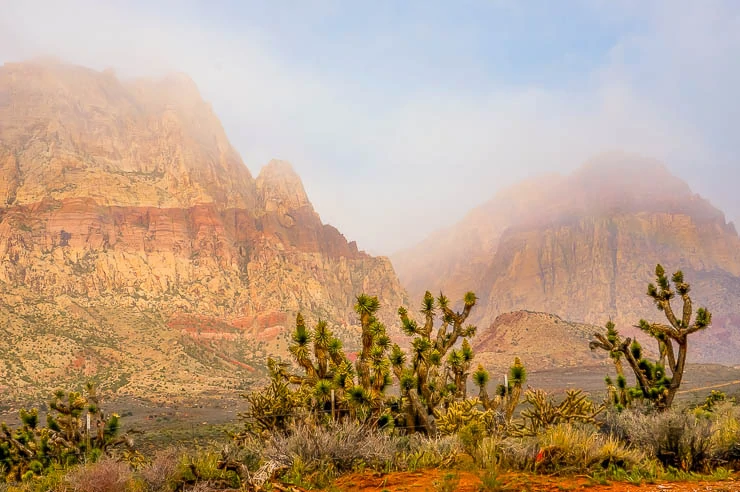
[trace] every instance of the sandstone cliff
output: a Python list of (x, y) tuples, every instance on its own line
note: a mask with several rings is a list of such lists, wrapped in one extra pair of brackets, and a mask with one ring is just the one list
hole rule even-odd
[[(597, 158), (569, 176), (534, 181), (504, 192), (472, 212), (460, 223), (419, 246), (394, 257), (394, 263), (411, 296), (418, 295), (419, 281), (434, 272), (440, 272), (437, 288), (450, 292), (472, 289), (482, 298), (476, 321), (486, 329), (499, 314), (523, 309), (553, 313), (563, 318), (602, 326), (611, 316), (626, 333), (640, 318), (659, 319), (661, 315), (644, 295), (656, 263), (661, 263), (670, 271), (681, 268), (692, 283), (695, 303), (709, 307), (717, 316), (715, 324), (730, 332), (740, 310), (740, 241), (733, 225), (727, 223), (723, 214), (704, 199), (692, 193), (688, 185), (672, 175), (658, 162), (622, 154), (609, 154)], [(702, 360), (738, 363), (740, 359), (718, 341), (719, 329), (697, 335), (699, 350), (692, 355), (692, 363)], [(420, 263), (408, 258), (424, 258)]]
[[(186, 75), (174, 75), (159, 81), (120, 81), (114, 74), (59, 64), (25, 63), (0, 66), (0, 267), (1, 305), (9, 310), (0, 326), (7, 333), (17, 333), (19, 323), (9, 312), (33, 316), (31, 297), (54, 319), (55, 305), (66, 317), (96, 309), (150, 316), (158, 330), (173, 330), (191, 340), (204, 337), (200, 321), (209, 319), (220, 339), (237, 338), (253, 354), (258, 339), (281, 343), (296, 312), (301, 310), (312, 320), (320, 316), (343, 328), (355, 324), (354, 296), (363, 291), (382, 296), (389, 317), (405, 298), (388, 259), (368, 256), (333, 227), (323, 224), (310, 203), (299, 177), (286, 162), (271, 161), (255, 180), (229, 142), (215, 114)], [(86, 321), (105, 324), (97, 314)], [(248, 365), (244, 354), (233, 363)], [(229, 359), (218, 346), (215, 355)], [(80, 342), (74, 350), (89, 350)]]

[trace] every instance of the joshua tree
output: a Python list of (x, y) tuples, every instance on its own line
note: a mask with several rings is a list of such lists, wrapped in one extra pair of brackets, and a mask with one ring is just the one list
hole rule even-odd
[[(332, 333), (325, 321), (319, 320), (312, 331), (308, 329), (301, 313), (296, 316), (296, 324), (288, 350), (303, 374), (295, 374), (288, 371), (287, 365), (268, 360), (271, 382), (265, 391), (244, 395), (251, 403), (250, 410), (241, 415), (247, 422), (247, 432), (283, 430), (291, 425), (297, 415), (295, 410), (303, 408), (313, 411), (318, 416), (324, 418), (331, 414), (339, 417), (348, 416), (363, 419), (373, 416), (380, 419), (385, 408), (385, 390), (391, 384), (390, 369), (387, 353), (391, 343), (384, 325), (374, 316), (380, 306), (378, 298), (362, 294), (357, 297), (355, 309), (359, 315), (362, 332), (362, 347), (354, 366), (343, 350), (341, 341)], [(272, 408), (280, 408), (281, 417), (276, 415)]]
[[(251, 434), (289, 428), (300, 409), (306, 409), (325, 421), (330, 412), (338, 418), (350, 417), (383, 426), (393, 421), (402, 425), (411, 432), (420, 431), (432, 434), (436, 432), (435, 419), (453, 402), (467, 400), (466, 387), (474, 354), (468, 339), (476, 333), (476, 327), (464, 324), (477, 300), (473, 293), (465, 294), (462, 310), (457, 312), (450, 309), (448, 299), (442, 294), (436, 299), (427, 291), (422, 304), (423, 324), (416, 323), (404, 307), (398, 309), (403, 331), (413, 337), (407, 354), (398, 344), (393, 344), (384, 326), (375, 316), (380, 306), (378, 299), (364, 294), (358, 295), (355, 307), (362, 328), (361, 347), (354, 365), (342, 349), (342, 345), (323, 321), (319, 321), (313, 330), (309, 330), (302, 315), (298, 313), (289, 351), (301, 374), (290, 373), (287, 365), (269, 360), (271, 383), (264, 391), (244, 395), (251, 404), (250, 410), (241, 416), (247, 420), (246, 432)], [(518, 401), (525, 375), (523, 367), (517, 362), (512, 369), (510, 385), (492, 400), (485, 391), (489, 374), (480, 366), (474, 374), (475, 382), (480, 388), (480, 397), (469, 401), (488, 410), (493, 410), (505, 402), (508, 415)], [(391, 374), (395, 375), (400, 387), (400, 398), (387, 396), (386, 391), (392, 382)]]
[(523, 386), (526, 381), (526, 370), (518, 357), (515, 357), (514, 363), (509, 370), (507, 384), (498, 385), (494, 397), (490, 398), (486, 389), (486, 385), (489, 379), (489, 374), (480, 364), (477, 369), (473, 374), (473, 381), (479, 388), (478, 400), (486, 410), (493, 410), (502, 409), (502, 413), (507, 423), (511, 422), (515, 410), (520, 400)]
[[(689, 284), (685, 282), (683, 274), (680, 270), (675, 273), (670, 282), (662, 265), (657, 265), (655, 270), (656, 284), (649, 283), (647, 293), (652, 299), (659, 311), (663, 311), (669, 324), (651, 323), (643, 319), (635, 326), (657, 341), (660, 357), (658, 362), (654, 363), (643, 357), (641, 345), (630, 338), (622, 339), (611, 321), (606, 326), (607, 334), (595, 333), (595, 338), (590, 344), (591, 349), (601, 348), (609, 353), (610, 357), (614, 360), (617, 371), (617, 389), (607, 380), (617, 405), (625, 405), (629, 403), (629, 396), (641, 396), (654, 402), (659, 411), (670, 408), (682, 381), (688, 350), (688, 336), (711, 325), (711, 313), (704, 308), (698, 308), (692, 323), (693, 311)], [(637, 386), (635, 391), (627, 393), (621, 360), (626, 360), (635, 375)], [(677, 294), (681, 297), (683, 305), (680, 317), (675, 315), (671, 302)]]
[(68, 465), (82, 462), (88, 459), (96, 459), (99, 455), (107, 452), (113, 447), (121, 445), (131, 447), (132, 443), (127, 436), (118, 436), (120, 424), (118, 414), (106, 415), (100, 407), (99, 401), (95, 388), (92, 384), (88, 384), (85, 393), (57, 391), (50, 402), (50, 410), (46, 418), (46, 427), (40, 426), (38, 409), (20, 410), (21, 426), (13, 430), (4, 423), (0, 425), (0, 476), (5, 475), (14, 480), (28, 479), (34, 476), (43, 474), (46, 469), (53, 465)]
[[(449, 306), (449, 299), (442, 294), (436, 300), (427, 290), (422, 302), (421, 313), (425, 319), (421, 325), (410, 317), (406, 308), (398, 308), (402, 331), (413, 338), (410, 357), (403, 352), (397, 344), (391, 349), (390, 362), (394, 373), (400, 385), (406, 411), (405, 425), (412, 429), (417, 428), (431, 434), (435, 432), (435, 410), (443, 403), (465, 398), (466, 392), (465, 388), (473, 356), (473, 352), (467, 339), (476, 333), (476, 327), (465, 323), (477, 299), (474, 293), (469, 292), (464, 296), (462, 312), (455, 312)], [(461, 337), (463, 339), (460, 348), (454, 348)], [(438, 317), (440, 322), (435, 332), (435, 322)]]

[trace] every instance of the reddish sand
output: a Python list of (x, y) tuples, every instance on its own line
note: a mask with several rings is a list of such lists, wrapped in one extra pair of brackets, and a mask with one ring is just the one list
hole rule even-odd
[(561, 492), (565, 491), (622, 492), (698, 492), (710, 491), (740, 492), (740, 476), (736, 476), (729, 480), (718, 482), (660, 482), (638, 485), (613, 481), (607, 485), (600, 484), (586, 477), (558, 477), (538, 475), (506, 474), (499, 477), (501, 484), (500, 488), (483, 489), (480, 475), (463, 471), (441, 470), (424, 470), (426, 471), (392, 473), (388, 474), (366, 473), (353, 474), (342, 477), (335, 483), (335, 488), (344, 491), (421, 491), (446, 490), (464, 492), (475, 492), (487, 490), (496, 491)]

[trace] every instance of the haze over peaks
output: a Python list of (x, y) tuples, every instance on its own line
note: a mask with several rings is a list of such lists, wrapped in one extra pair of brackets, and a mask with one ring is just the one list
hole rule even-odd
[(736, 221), (740, 214), (735, 185), (740, 179), (739, 146), (735, 131), (740, 100), (735, 94), (740, 82), (740, 69), (733, 61), (740, 50), (740, 3), (731, 0), (627, 2), (488, 2), (322, 2), (287, 6), (277, 2), (178, 2), (177, 8), (158, 2), (0, 0), (0, 64), (47, 54), (100, 70), (111, 67), (122, 77), (157, 76), (170, 72), (188, 73), (223, 122), (228, 137), (253, 172), (274, 157), (293, 162), (321, 216), (371, 252), (388, 253), (412, 246), (441, 226), (451, 225), (502, 187), (546, 173), (568, 173), (591, 156), (613, 149), (658, 158)]
[[(475, 322), (488, 327), (499, 314), (523, 309), (556, 314), (564, 319), (602, 325), (609, 317), (629, 328), (640, 319), (654, 317), (654, 308), (644, 292), (656, 264), (663, 263), (669, 271), (681, 268), (692, 283), (696, 304), (707, 305), (715, 313), (717, 325), (723, 325), (729, 334), (736, 332), (731, 327), (740, 313), (740, 240), (733, 224), (727, 222), (723, 213), (703, 198), (693, 193), (687, 184), (674, 176), (660, 162), (627, 154), (611, 154), (597, 156), (568, 176), (531, 180), (498, 194), (488, 202), (472, 211), (458, 224), (435, 234), (415, 247), (394, 256), (393, 263), (412, 300), (419, 299), (425, 290), (442, 291), (454, 300), (467, 290), (474, 290), (481, 299)], [(717, 353), (723, 347), (711, 334), (701, 335), (708, 344), (715, 343), (705, 354)]]

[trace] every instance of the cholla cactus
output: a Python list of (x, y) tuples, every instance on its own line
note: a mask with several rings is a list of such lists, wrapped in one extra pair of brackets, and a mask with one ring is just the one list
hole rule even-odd
[(525, 402), (531, 406), (521, 412), (521, 421), (514, 424), (511, 430), (512, 435), (519, 436), (536, 436), (540, 431), (549, 427), (563, 423), (579, 422), (586, 423), (595, 423), (595, 418), (605, 409), (603, 405), (597, 406), (580, 390), (567, 390), (566, 398), (556, 405), (550, 396), (542, 390), (538, 390), (527, 391), (525, 395)]
[(93, 459), (115, 447), (122, 445), (131, 447), (132, 443), (127, 436), (118, 436), (120, 425), (120, 417), (116, 414), (106, 415), (101, 408), (95, 387), (88, 383), (85, 393), (57, 391), (49, 404), (50, 410), (46, 417), (46, 427), (39, 426), (39, 414), (37, 409), (27, 410), (23, 409), (19, 412), (22, 425), (15, 430), (3, 423), (0, 427), (0, 471), (12, 480), (25, 480), (35, 475), (40, 475), (52, 465), (65, 465), (79, 463), (87, 459)]
[[(683, 273), (679, 270), (672, 277), (673, 289), (662, 265), (656, 265), (656, 284), (650, 283), (647, 292), (659, 310), (665, 313), (668, 324), (652, 323), (641, 319), (637, 327), (657, 341), (660, 357), (656, 363), (643, 357), (642, 348), (638, 342), (630, 338), (622, 339), (611, 321), (606, 325), (607, 331), (606, 335), (599, 333), (594, 334), (595, 339), (590, 344), (591, 349), (601, 348), (609, 353), (610, 357), (614, 360), (618, 375), (616, 387), (608, 380), (613, 400), (618, 408), (629, 403), (633, 397), (641, 397), (653, 402), (660, 411), (670, 408), (682, 381), (688, 350), (688, 336), (711, 325), (711, 313), (704, 308), (699, 308), (692, 323), (693, 310), (690, 295), (690, 285), (684, 281)], [(622, 357), (627, 361), (635, 376), (637, 385), (633, 390), (626, 390), (621, 362)], [(680, 318), (675, 315), (671, 303), (677, 292), (681, 298), (683, 306)]]
[(482, 409), (481, 401), (476, 398), (471, 398), (452, 402), (445, 410), (438, 410), (435, 412), (437, 428), (440, 434), (445, 435), (454, 435), (467, 426), (476, 426), (477, 428), (488, 429), (492, 427), (495, 420), (494, 412), (492, 410)]

